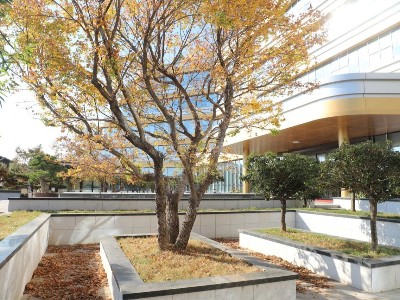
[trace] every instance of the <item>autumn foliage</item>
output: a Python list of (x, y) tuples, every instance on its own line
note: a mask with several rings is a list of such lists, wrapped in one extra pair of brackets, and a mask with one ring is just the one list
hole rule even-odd
[[(319, 12), (312, 9), (293, 15), (287, 13), (293, 1), (287, 0), (212, 1), (184, 0), (139, 1), (109, 0), (14, 0), (11, 5), (2, 6), (7, 18), (2, 19), (2, 30), (9, 38), (8, 44), (14, 61), (12, 72), (35, 91), (39, 102), (47, 111), (45, 118), (46, 123), (66, 127), (72, 134), (96, 143), (106, 152), (117, 158), (124, 169), (138, 179), (156, 182), (156, 203), (160, 248), (164, 249), (171, 245), (178, 249), (186, 247), (202, 196), (216, 176), (216, 168), (226, 134), (256, 127), (265, 129), (278, 127), (281, 120), (281, 106), (273, 99), (280, 95), (287, 95), (297, 89), (306, 90), (315, 85), (297, 81), (296, 77), (306, 70), (310, 63), (309, 49), (323, 41), (325, 35), (320, 30), (323, 20)], [(180, 230), (177, 212), (178, 203), (187, 185), (190, 191), (189, 205)], [(163, 174), (166, 164), (181, 169), (174, 179), (174, 188), (169, 184), (170, 178)], [(199, 163), (204, 174), (199, 181), (196, 176)]]

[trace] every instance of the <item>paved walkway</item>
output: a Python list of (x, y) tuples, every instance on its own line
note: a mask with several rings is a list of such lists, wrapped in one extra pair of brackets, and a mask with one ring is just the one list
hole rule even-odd
[(357, 289), (350, 286), (339, 283), (333, 281), (334, 289), (325, 289), (318, 291), (310, 291), (303, 293), (297, 293), (297, 300), (310, 300), (308, 299), (317, 300), (323, 300), (328, 299), (339, 300), (353, 300), (357, 299), (368, 300), (400, 300), (400, 289), (379, 293), (371, 294)]

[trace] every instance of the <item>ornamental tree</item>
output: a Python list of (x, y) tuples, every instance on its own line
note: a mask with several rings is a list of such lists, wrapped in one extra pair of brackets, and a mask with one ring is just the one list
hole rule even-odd
[(352, 192), (351, 206), (351, 210), (355, 212), (355, 197), (356, 193), (361, 192), (358, 188), (358, 184), (359, 170), (357, 167), (354, 167), (354, 150), (348, 143), (344, 143), (337, 149), (328, 155), (326, 160), (323, 163), (321, 169), (321, 182), (326, 188), (331, 189), (339, 189), (344, 188)]
[(367, 141), (359, 144), (352, 144), (344, 143), (336, 150), (328, 156), (327, 165), (331, 167), (332, 172), (332, 179), (335, 183), (338, 177), (342, 176), (345, 181), (343, 186), (349, 188), (353, 191), (362, 192), (369, 199), (370, 209), (371, 250), (376, 251), (378, 246), (377, 227), (376, 228), (377, 214), (377, 204), (398, 195), (398, 188), (400, 185), (400, 179), (398, 175), (400, 171), (400, 154), (392, 149), (390, 143), (385, 144), (375, 143), (371, 141)]
[(281, 204), (281, 227), (282, 231), (286, 231), (286, 223), (285, 219), (286, 209), (286, 201), (291, 198), (301, 193), (308, 193), (309, 183), (313, 182), (313, 178), (318, 178), (318, 162), (314, 159), (310, 157), (293, 153), (286, 153), (280, 156), (274, 153), (268, 153), (261, 156), (250, 156), (247, 162), (248, 174), (242, 179), (250, 182), (253, 189), (264, 196), (267, 201), (271, 198), (280, 200)]
[[(161, 249), (186, 247), (202, 197), (217, 174), (217, 165), (226, 134), (256, 127), (263, 129), (278, 127), (281, 119), (281, 106), (272, 100), (276, 96), (289, 94), (295, 90), (308, 90), (316, 85), (295, 80), (309, 65), (309, 49), (323, 41), (324, 33), (320, 30), (323, 20), (319, 12), (312, 9), (293, 15), (288, 14), (292, 0), (209, 1), (183, 0), (139, 1), (109, 0), (16, 0), (10, 5), (3, 6), (9, 17), (2, 21), (2, 30), (9, 38), (9, 46), (15, 51), (13, 69), (15, 76), (19, 77), (35, 91), (39, 102), (47, 112), (44, 120), (49, 124), (63, 127), (79, 137), (95, 142), (105, 151), (118, 158), (122, 166), (133, 176), (141, 180), (155, 182), (156, 198), (156, 212), (158, 220), (158, 242)], [(188, 208), (181, 227), (179, 227), (178, 204), (186, 186), (190, 189)], [(174, 178), (173, 188), (164, 172), (167, 165), (177, 167), (181, 171)], [(204, 176), (196, 176), (200, 164)]]
[(57, 161), (55, 157), (51, 155), (44, 153), (40, 146), (27, 150), (23, 150), (19, 148), (16, 149), (18, 162), (26, 165), (26, 170), (23, 174), (28, 178), (29, 184), (34, 185), (39, 185), (42, 193), (48, 192), (48, 186), (50, 185), (57, 188), (62, 185), (62, 180), (56, 175), (60, 172), (64, 171), (65, 167)]

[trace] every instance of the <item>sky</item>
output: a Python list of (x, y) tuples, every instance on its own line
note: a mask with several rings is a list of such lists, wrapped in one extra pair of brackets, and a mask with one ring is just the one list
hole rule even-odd
[(18, 147), (25, 149), (36, 147), (41, 143), (43, 151), (50, 154), (54, 154), (53, 146), (57, 137), (61, 135), (61, 130), (58, 128), (46, 127), (40, 120), (38, 116), (34, 116), (32, 109), (39, 109), (37, 104), (30, 108), (28, 107), (35, 104), (35, 95), (30, 91), (22, 90), (5, 98), (5, 102), (2, 102), (0, 108), (0, 155), (9, 159), (13, 159), (16, 155), (15, 149)]

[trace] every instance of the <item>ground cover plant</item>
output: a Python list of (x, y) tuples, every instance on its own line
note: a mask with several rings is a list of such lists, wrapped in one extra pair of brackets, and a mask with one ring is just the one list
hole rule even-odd
[(372, 251), (369, 243), (345, 239), (338, 238), (322, 234), (302, 231), (297, 229), (289, 228), (285, 233), (278, 228), (269, 228), (267, 229), (258, 229), (259, 232), (273, 235), (290, 239), (296, 241), (298, 241), (311, 246), (315, 246), (337, 251), (358, 257), (369, 258), (375, 258), (389, 256), (400, 255), (400, 248), (379, 246), (376, 251)]
[(12, 233), (20, 227), (32, 220), (41, 214), (41, 212), (35, 211), (15, 211), (9, 214), (2, 213), (4, 214), (0, 214), (0, 241)]
[(172, 250), (160, 251), (158, 247), (156, 237), (126, 237), (117, 239), (122, 249), (142, 278), (146, 282), (153, 282), (172, 281), (197, 278), (255, 272), (260, 272), (262, 270), (236, 258), (223, 251), (210, 246), (200, 241), (190, 240), (188, 246), (185, 250)]

